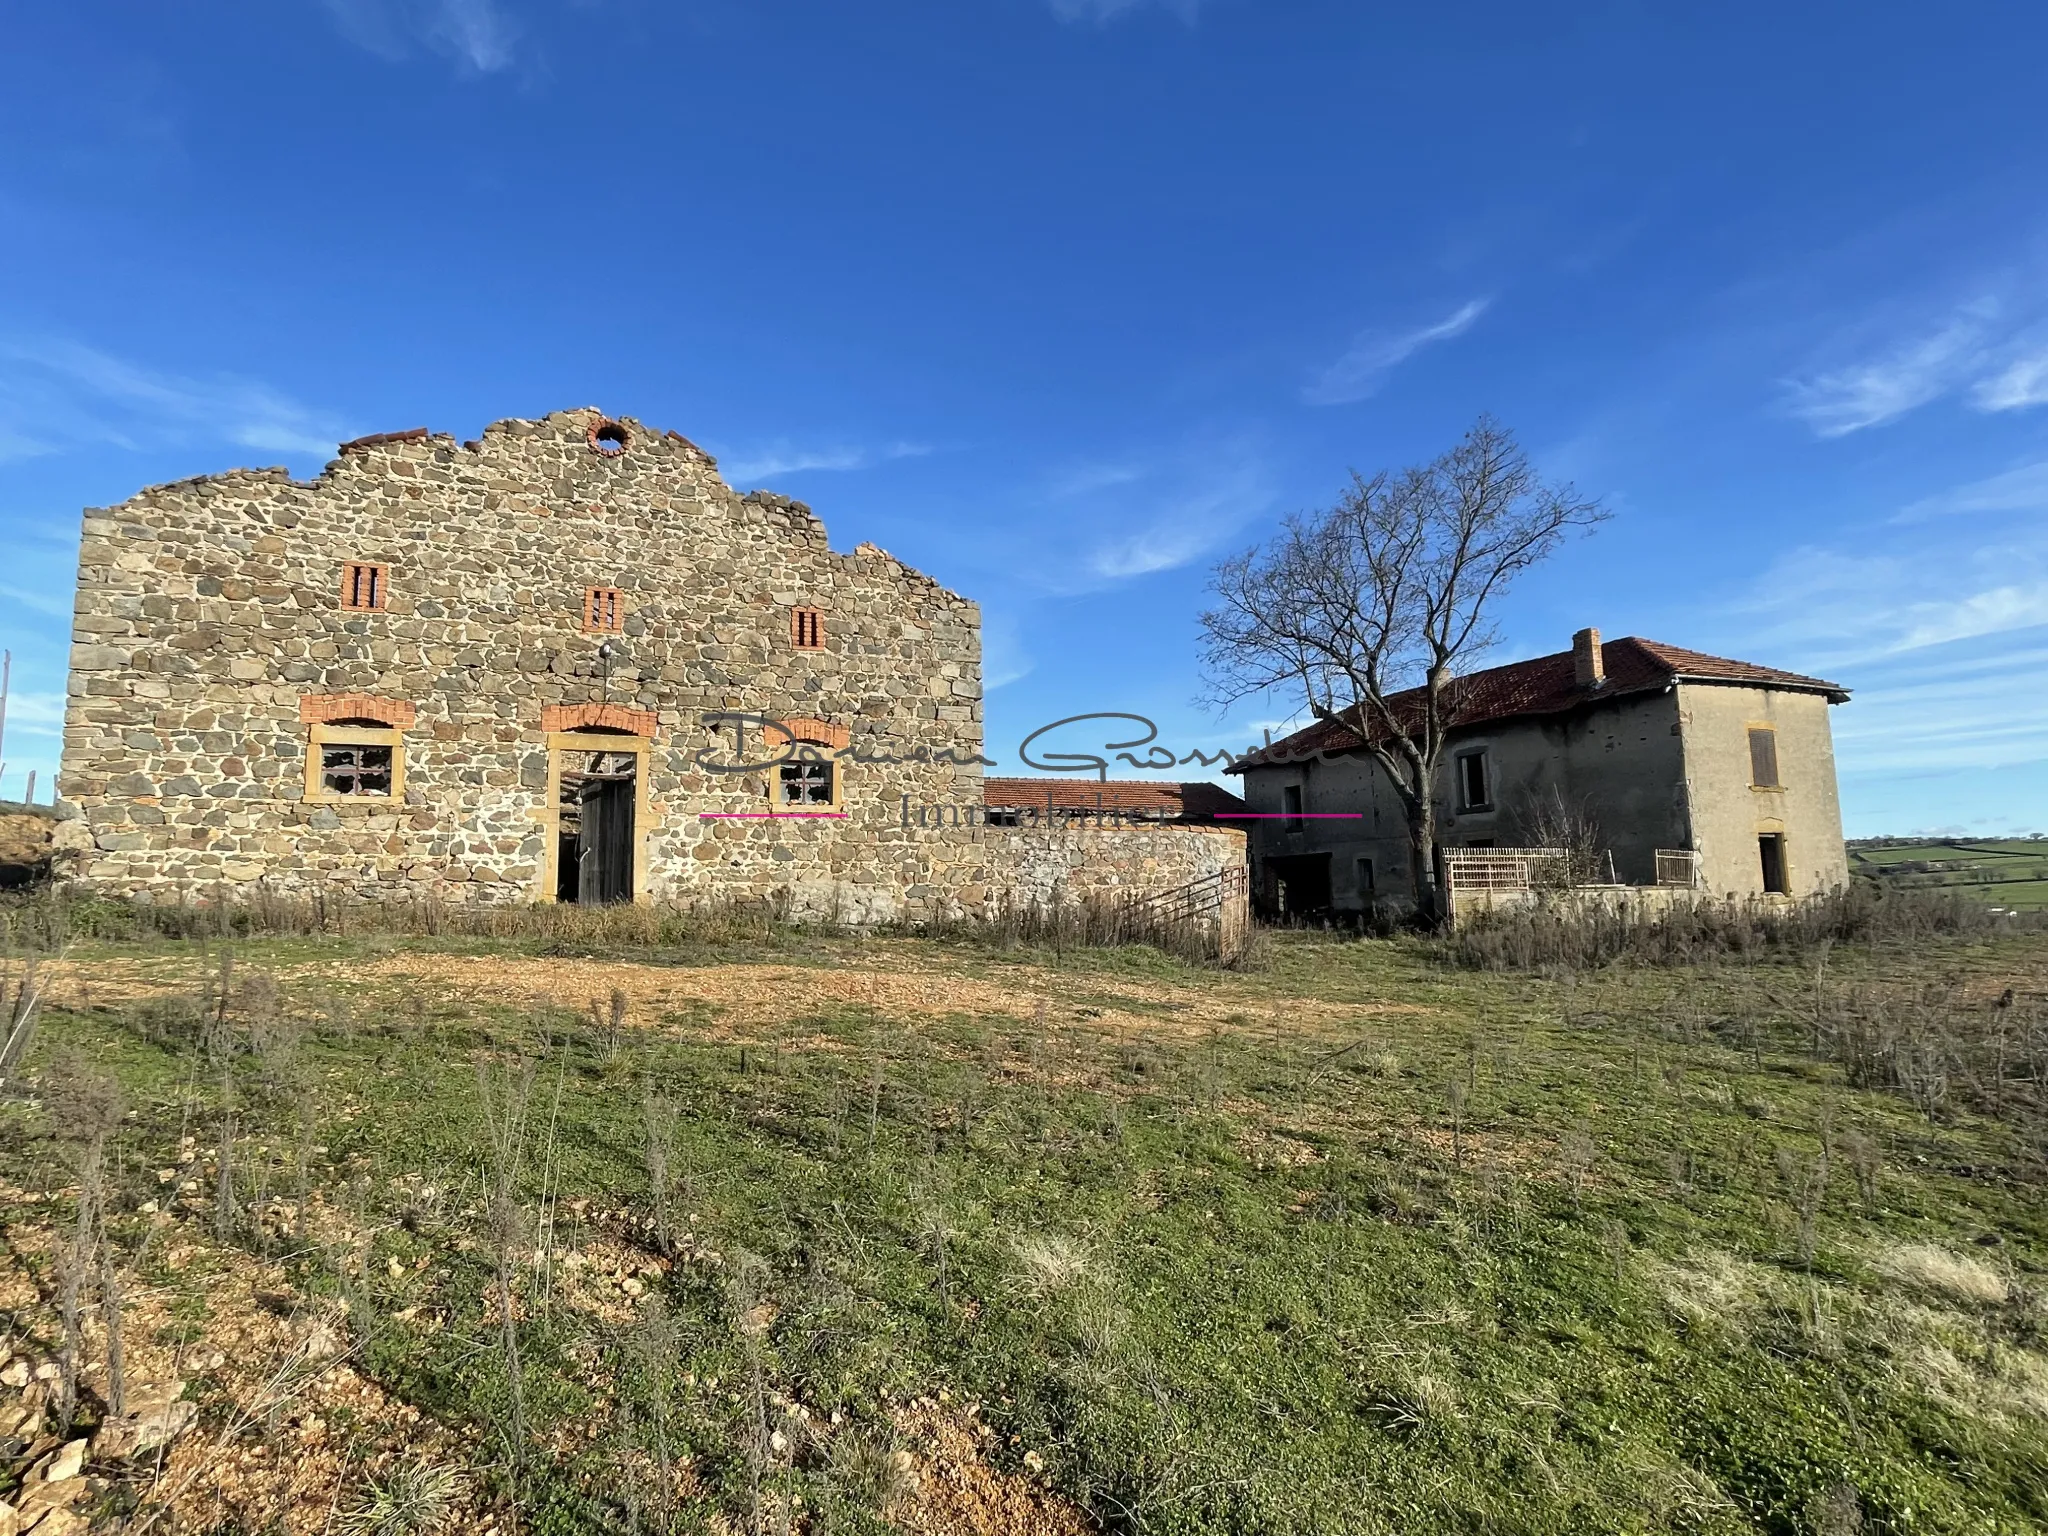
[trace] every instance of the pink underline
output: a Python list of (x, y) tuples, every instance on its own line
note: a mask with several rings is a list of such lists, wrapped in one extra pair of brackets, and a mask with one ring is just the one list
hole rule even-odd
[(1292, 820), (1315, 819), (1362, 819), (1362, 813), (1240, 813), (1216, 812), (1217, 819), (1279, 819)]
[(701, 819), (845, 819), (849, 813), (841, 812), (741, 812), (737, 813), (699, 813)]

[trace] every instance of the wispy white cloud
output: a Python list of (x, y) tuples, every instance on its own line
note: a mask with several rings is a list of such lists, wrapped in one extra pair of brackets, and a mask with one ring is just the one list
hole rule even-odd
[(43, 615), (69, 619), (74, 611), (70, 593), (37, 591), (0, 583), (0, 602), (11, 603)]
[(1147, 494), (1119, 496), (1119, 509), (1104, 509), (1103, 520), (1116, 520), (1116, 510), (1145, 508), (1143, 520), (1133, 531), (1097, 542), (1087, 555), (1083, 570), (1096, 583), (1113, 583), (1184, 566), (1207, 553), (1271, 505), (1274, 496), (1262, 463), (1254, 456), (1244, 453), (1233, 466), (1218, 472), (1212, 463), (1179, 466)]
[(878, 448), (853, 447), (803, 448), (783, 440), (750, 453), (742, 452), (728, 458), (720, 454), (720, 465), (730, 479), (751, 481), (809, 471), (854, 471), (897, 460), (925, 456), (935, 451), (931, 445), (912, 442), (898, 442)]
[[(28, 691), (15, 691), (10, 694), (6, 716), (6, 734), (10, 741), (20, 736), (47, 738), (61, 738), (65, 701), (63, 694)], [(24, 754), (15, 751), (8, 754), (12, 759)]]
[(133, 449), (196, 441), (222, 442), (270, 454), (326, 459), (351, 432), (339, 418), (302, 405), (263, 382), (227, 375), (198, 378), (157, 371), (72, 340), (0, 340), (0, 458), (56, 453), (94, 444)]
[(1893, 521), (1899, 523), (1917, 522), (1928, 518), (1961, 514), (2048, 511), (2048, 461), (2029, 464), (1915, 502), (1903, 509)]
[(1932, 333), (1907, 342), (1883, 355), (1787, 382), (1789, 410), (1822, 437), (1837, 437), (1888, 422), (1928, 403), (1961, 384), (1982, 361), (1989, 317), (1982, 305), (1958, 315)]
[(1187, 25), (1193, 25), (1198, 18), (1201, 0), (1050, 0), (1051, 11), (1062, 22), (1102, 26), (1133, 13), (1156, 5)]
[(345, 38), (375, 55), (395, 62), (409, 57), (420, 47), (441, 53), (480, 75), (507, 70), (515, 61), (519, 29), (513, 18), (493, 0), (322, 0), (323, 5)]
[(1021, 679), (1035, 670), (1035, 658), (1028, 653), (1018, 624), (1013, 615), (985, 612), (981, 631), (982, 649), (982, 680), (984, 692), (991, 692)]
[[(1924, 319), (1904, 338), (1870, 348), (1861, 344), (1870, 327), (1860, 327), (1856, 347), (1866, 355), (1819, 367), (1784, 381), (1785, 409), (1827, 439), (1886, 424), (1942, 398), (1960, 394), (1976, 410), (1995, 413), (2048, 405), (2048, 329), (2042, 322), (2043, 306), (2032, 288), (2003, 283), (1933, 319)], [(1838, 356), (1853, 349), (1839, 342), (1833, 347)]]
[(1491, 306), (1490, 296), (1470, 300), (1441, 321), (1402, 332), (1368, 331), (1360, 334), (1344, 354), (1321, 371), (1303, 388), (1302, 399), (1310, 405), (1330, 405), (1348, 403), (1367, 398), (1378, 390), (1388, 373), (1423, 348), (1464, 335)]
[(2012, 357), (2000, 371), (1978, 382), (1972, 392), (1972, 402), (1981, 410), (1999, 412), (2048, 404), (2048, 343), (2037, 343), (2034, 349)]

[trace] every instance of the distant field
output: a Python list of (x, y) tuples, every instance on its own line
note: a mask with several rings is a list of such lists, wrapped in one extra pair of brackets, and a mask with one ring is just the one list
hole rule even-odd
[(1957, 887), (1971, 890), (1993, 904), (2027, 909), (2048, 907), (2048, 839), (2023, 838), (1978, 840), (1958, 838), (1917, 841), (1869, 840), (1849, 843), (1851, 870), (1890, 885), (1921, 887)]

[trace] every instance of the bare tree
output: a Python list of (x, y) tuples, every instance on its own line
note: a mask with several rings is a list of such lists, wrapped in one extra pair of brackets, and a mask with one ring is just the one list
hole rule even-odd
[(1202, 615), (1206, 675), (1220, 705), (1272, 690), (1298, 692), (1317, 718), (1337, 718), (1352, 729), (1391, 782), (1405, 812), (1419, 915), (1430, 921), (1442, 916), (1434, 856), (1437, 818), (1433, 787), (1449, 731), (1456, 723), (1456, 679), (1461, 667), (1495, 641), (1494, 606), (1517, 576), (1552, 553), (1572, 529), (1589, 527), (1607, 516), (1598, 504), (1538, 477), (1510, 432), (1483, 416), (1454, 448), (1430, 464), (1365, 478), (1354, 471), (1350, 488), (1328, 509), (1291, 516), (1271, 544), (1222, 562), (1211, 576), (1216, 605)]
[(1606, 849), (1602, 828), (1588, 801), (1568, 801), (1560, 788), (1553, 787), (1546, 796), (1535, 797), (1514, 820), (1518, 840), (1526, 847), (1562, 850), (1563, 858), (1546, 864), (1537, 874), (1537, 884), (1567, 888), (1599, 883)]

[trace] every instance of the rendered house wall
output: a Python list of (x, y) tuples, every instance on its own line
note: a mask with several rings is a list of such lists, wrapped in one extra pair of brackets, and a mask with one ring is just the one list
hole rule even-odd
[[(1570, 712), (1485, 723), (1454, 735), (1436, 784), (1439, 843), (1451, 848), (1486, 840), (1505, 847), (1534, 843), (1541, 809), (1560, 798), (1570, 809), (1592, 816), (1622, 884), (1654, 884), (1656, 850), (1699, 848), (1704, 889), (1715, 894), (1758, 895), (1763, 889), (1757, 837), (1771, 830), (1785, 835), (1793, 895), (1811, 894), (1847, 880), (1827, 702), (1821, 694), (1745, 686), (1676, 684), (1667, 690), (1626, 695)], [(1358, 812), (1358, 819), (1252, 822), (1254, 865), (1295, 855), (1329, 853), (1334, 908), (1358, 912), (1368, 904), (1357, 880), (1357, 860), (1372, 859), (1377, 899), (1402, 906), (1413, 902), (1414, 890), (1401, 803), (1377, 762), (1360, 752), (1250, 768), (1242, 775), (1246, 802), (1256, 812), (1281, 812), (1285, 786), (1301, 786), (1305, 812)], [(1777, 729), (1781, 790), (1751, 789), (1747, 726), (1769, 724)], [(1465, 752), (1485, 749), (1492, 783), (1490, 809), (1469, 812), (1460, 806), (1456, 759)]]
[[(1847, 883), (1848, 877), (1828, 704), (1822, 695), (1787, 690), (1682, 684), (1678, 694), (1684, 732), (1687, 787), (1707, 889), (1741, 895), (1762, 894), (1763, 881), (1758, 838), (1770, 832), (1784, 836), (1790, 893), (1801, 897)], [(1765, 725), (1776, 731), (1779, 788), (1752, 788), (1748, 729)]]

